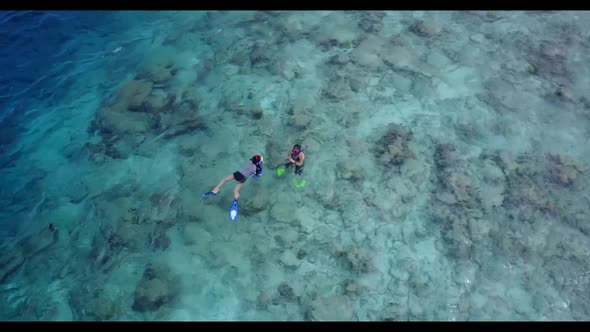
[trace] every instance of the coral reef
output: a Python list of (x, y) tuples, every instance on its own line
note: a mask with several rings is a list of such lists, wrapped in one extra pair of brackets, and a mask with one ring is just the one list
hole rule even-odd
[(338, 250), (335, 256), (344, 258), (344, 262), (348, 270), (349, 270), (355, 273), (366, 273), (372, 270), (372, 265), (371, 260), (367, 253), (363, 250), (355, 249), (350, 249), (352, 250), (342, 251)]
[(412, 132), (407, 128), (398, 124), (393, 124), (388, 127), (385, 133), (376, 143), (374, 150), (376, 156), (380, 163), (388, 168), (401, 165), (406, 159), (415, 157), (414, 153), (409, 148), (408, 144), (412, 139)]
[(533, 74), (538, 75), (549, 80), (569, 81), (572, 74), (572, 70), (568, 64), (568, 52), (563, 44), (551, 41), (544, 40), (534, 49), (530, 50), (528, 58), (531, 66), (530, 72)]
[(351, 93), (350, 83), (343, 77), (337, 74), (332, 76), (327, 83), (327, 87), (322, 90), (322, 96), (331, 101), (341, 101), (349, 97)]
[[(316, 321), (433, 320), (585, 320), (590, 314), (588, 263), (590, 246), (588, 152), (583, 143), (589, 134), (590, 104), (586, 96), (589, 35), (580, 24), (587, 21), (588, 13), (422, 12), (261, 12), (147, 13), (114, 39), (85, 40), (82, 53), (61, 52), (73, 58), (32, 84), (35, 94), (6, 90), (7, 112), (0, 135), (0, 199), (3, 241), (0, 247), (0, 318), (11, 320), (312, 320)], [(263, 154), (267, 167), (263, 178), (247, 181), (241, 191), (239, 222), (226, 222), (235, 181), (228, 182), (219, 194), (201, 205), (199, 195), (254, 153)], [(308, 163), (301, 178), (290, 169), (280, 177), (275, 172), (294, 142), (304, 145)], [(292, 186), (292, 178), (306, 179), (305, 187)], [(31, 98), (31, 107), (21, 105), (19, 96)], [(117, 13), (116, 26), (127, 24)], [(87, 132), (78, 129), (91, 118)], [(56, 87), (45, 85), (58, 76)]]
[(93, 160), (101, 160), (96, 155), (103, 155), (113, 158), (124, 158), (133, 153), (146, 141), (146, 137), (163, 138), (168, 139), (196, 131), (206, 130), (207, 127), (202, 117), (197, 112), (201, 102), (200, 96), (192, 88), (181, 93), (184, 99), (181, 103), (176, 103), (176, 96), (159, 89), (154, 89), (154, 84), (164, 77), (159, 73), (156, 81), (146, 81), (157, 74), (152, 73), (139, 76), (145, 79), (137, 79), (127, 82), (117, 91), (115, 99), (111, 105), (107, 102), (98, 112), (89, 129), (91, 131), (98, 130), (102, 138), (102, 143), (89, 143), (85, 146)]
[(361, 16), (361, 20), (359, 21), (358, 26), (364, 31), (368, 33), (375, 33), (381, 31), (383, 28), (383, 24), (382, 20), (386, 13), (381, 12), (371, 11), (366, 11), (368, 12), (363, 12)]
[(178, 69), (173, 62), (169, 61), (165, 63), (158, 63), (154, 65), (149, 66), (140, 70), (136, 77), (137, 80), (144, 80), (158, 84), (164, 83), (168, 81), (177, 73)]
[(470, 258), (473, 253), (473, 247), (472, 232), (478, 223), (482, 223), (481, 219), (483, 215), (480, 204), (480, 200), (477, 194), (475, 184), (469, 172), (461, 166), (462, 162), (456, 158), (454, 146), (449, 144), (437, 144), (434, 157), (437, 177), (439, 185), (434, 197), (434, 215), (441, 227), (441, 232), (448, 244), (448, 253), (457, 258)]

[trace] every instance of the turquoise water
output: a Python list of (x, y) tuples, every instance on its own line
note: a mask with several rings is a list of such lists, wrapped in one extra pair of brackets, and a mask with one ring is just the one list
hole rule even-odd
[[(589, 176), (590, 98), (588, 94), (590, 17), (588, 12), (304, 12), (3, 12), (0, 18), (0, 37), (3, 41), (0, 107), (0, 320), (360, 320), (588, 320), (590, 316), (590, 199)], [(217, 195), (201, 203), (199, 197), (258, 153), (264, 157), (264, 176), (247, 180), (241, 189), (238, 222), (227, 219), (236, 181), (226, 182)], [(295, 143), (307, 146), (304, 173), (297, 177), (291, 168), (279, 177), (275, 170)], [(295, 187), (293, 180), (305, 180), (305, 186)]]

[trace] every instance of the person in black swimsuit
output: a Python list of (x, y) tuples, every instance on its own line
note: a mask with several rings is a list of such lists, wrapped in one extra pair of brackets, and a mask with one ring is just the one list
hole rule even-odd
[(299, 144), (295, 144), (292, 149), (287, 155), (284, 159), (290, 161), (284, 165), (287, 169), (288, 168), (294, 164), (295, 166), (295, 174), (300, 176), (302, 172), (304, 167), (305, 155), (301, 150), (301, 145)]
[(216, 195), (222, 187), (224, 183), (231, 180), (235, 180), (238, 182), (234, 189), (234, 200), (237, 201), (240, 196), (239, 192), (242, 186), (246, 180), (250, 177), (257, 178), (262, 175), (262, 166), (264, 162), (264, 158), (259, 155), (255, 155), (240, 169), (233, 173), (223, 178), (212, 190), (201, 195), (201, 203), (205, 199), (212, 195)]

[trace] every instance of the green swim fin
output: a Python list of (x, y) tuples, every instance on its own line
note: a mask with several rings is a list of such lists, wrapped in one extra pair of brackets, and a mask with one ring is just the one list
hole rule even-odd
[(298, 188), (302, 188), (305, 187), (306, 181), (303, 179), (300, 180), (302, 181), (297, 181), (296, 177), (295, 179), (294, 177), (292, 180), (293, 185)]

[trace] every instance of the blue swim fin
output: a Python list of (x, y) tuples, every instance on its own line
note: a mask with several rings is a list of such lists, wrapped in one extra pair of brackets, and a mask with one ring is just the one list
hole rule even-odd
[(215, 195), (217, 194), (215, 193), (212, 192), (212, 191), (208, 191), (210, 192), (203, 193), (200, 198), (201, 203), (203, 203), (204, 200), (210, 196)]
[(229, 213), (229, 219), (235, 221), (237, 220), (238, 216), (238, 201), (234, 199), (231, 207)]

